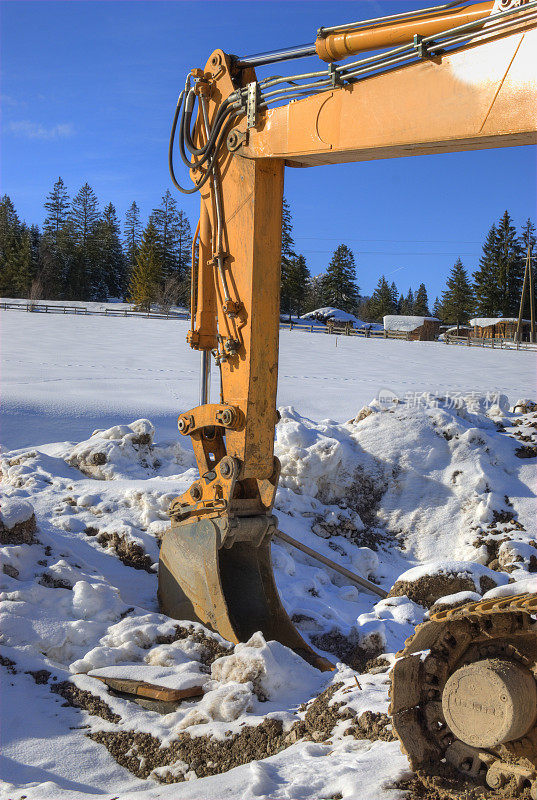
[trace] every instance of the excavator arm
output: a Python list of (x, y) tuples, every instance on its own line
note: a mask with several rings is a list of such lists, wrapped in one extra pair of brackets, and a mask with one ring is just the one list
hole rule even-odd
[[(200, 620), (234, 643), (258, 630), (285, 643), (322, 669), (330, 667), (303, 641), (284, 611), (275, 586), (270, 559), (270, 540), (278, 530), (272, 510), (280, 468), (273, 451), (277, 387), (282, 204), (285, 166), (296, 167), (537, 143), (537, 2), (500, 1), (474, 4), (452, 3), (432, 9), (320, 31), (315, 45), (240, 59), (216, 49), (203, 69), (192, 70), (178, 101), (170, 147), (172, 175), (174, 137), (194, 185), (181, 191), (200, 191), (199, 245), (193, 249), (190, 345), (202, 353), (200, 405), (181, 414), (178, 425), (181, 435), (191, 437), (200, 478), (170, 506), (172, 525), (163, 542), (160, 559), (159, 596), (162, 609), (172, 617)], [(258, 81), (254, 67), (316, 53), (329, 63), (313, 71)], [(220, 371), (220, 402), (210, 402), (209, 383), (211, 357)], [(332, 61), (372, 50), (374, 54), (340, 66)]]

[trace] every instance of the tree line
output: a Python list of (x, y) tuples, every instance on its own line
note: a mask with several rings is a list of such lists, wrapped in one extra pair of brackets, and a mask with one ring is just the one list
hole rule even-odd
[(85, 183), (72, 200), (61, 177), (55, 183), (44, 204), (46, 214), (42, 229), (35, 225), (28, 226), (21, 221), (9, 196), (5, 195), (0, 199), (0, 297), (59, 300), (105, 301), (110, 298), (126, 299), (142, 307), (152, 302), (172, 304), (188, 302), (190, 291), (190, 257), (192, 238), (190, 222), (167, 189), (160, 204), (152, 212), (144, 229), (137, 204), (134, 200), (126, 213), (122, 231), (114, 205), (110, 202), (100, 211), (97, 196), (89, 184)]
[[(63, 180), (58, 178), (44, 204), (46, 215), (42, 229), (21, 222), (10, 198), (6, 194), (0, 201), (0, 296), (16, 298), (97, 301), (113, 298), (125, 299), (146, 310), (152, 305), (189, 305), (192, 235), (189, 221), (168, 189), (143, 227), (137, 203), (133, 201), (126, 213), (122, 231), (114, 205), (110, 201), (101, 212), (94, 190), (86, 182), (71, 200)], [(386, 314), (435, 316), (447, 323), (463, 324), (473, 315), (488, 317), (517, 316), (528, 246), (533, 249), (536, 241), (534, 225), (529, 218), (518, 234), (508, 211), (492, 226), (485, 239), (478, 269), (471, 276), (459, 257), (453, 265), (441, 296), (430, 306), (425, 284), (404, 294), (382, 274), (371, 297), (362, 297), (357, 283), (355, 254), (345, 243), (338, 245), (325, 271), (312, 277), (304, 255), (296, 250), (291, 212), (288, 202), (284, 199), (282, 221), (281, 278), (281, 314), (298, 316), (321, 307), (332, 306), (351, 313), (368, 322), (380, 322)]]
[[(297, 315), (326, 306), (333, 306), (350, 313), (367, 322), (381, 322), (385, 315), (394, 314), (438, 317), (444, 323), (456, 325), (467, 323), (472, 316), (491, 317), (517, 317), (518, 313), (528, 246), (532, 252), (536, 242), (534, 223), (529, 218), (518, 234), (508, 211), (492, 226), (485, 239), (478, 269), (470, 276), (461, 259), (457, 258), (451, 270), (440, 298), (436, 297), (431, 307), (425, 283), (421, 283), (415, 292), (411, 287), (404, 296), (394, 282), (389, 283), (385, 275), (381, 276), (371, 297), (361, 297), (356, 280), (356, 259), (351, 249), (343, 243), (337, 247), (325, 272), (314, 277), (310, 275), (304, 256), (295, 254), (290, 209), (285, 200), (282, 228), (282, 283), (281, 306), (283, 314)], [(533, 273), (537, 291), (537, 268)]]

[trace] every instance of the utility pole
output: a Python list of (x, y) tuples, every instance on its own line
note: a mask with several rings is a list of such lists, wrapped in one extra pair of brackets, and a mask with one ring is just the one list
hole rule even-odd
[(528, 257), (527, 261), (528, 265), (529, 292), (530, 300), (530, 341), (534, 344), (536, 340), (535, 329), (535, 305), (534, 286), (532, 266), (532, 259), (530, 249), (530, 245), (528, 245)]
[(523, 311), (526, 292), (527, 287), (529, 292), (530, 316), (530, 342), (536, 342), (535, 329), (535, 304), (531, 249), (529, 242), (525, 267), (524, 278), (520, 302), (519, 313), (515, 341), (520, 342), (522, 337)]

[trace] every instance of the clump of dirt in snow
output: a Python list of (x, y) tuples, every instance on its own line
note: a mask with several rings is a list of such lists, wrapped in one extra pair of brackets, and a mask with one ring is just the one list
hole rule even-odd
[(19, 570), (12, 565), (8, 564), (3, 564), (2, 569), (3, 573), (14, 579), (18, 579), (19, 575)]
[(10, 659), (4, 656), (0, 655), (0, 665), (5, 667), (10, 674), (17, 674), (18, 670), (16, 668), (16, 663)]
[(335, 628), (330, 631), (311, 635), (311, 641), (314, 646), (338, 657), (341, 661), (360, 673), (364, 672), (368, 662), (384, 651), (384, 643), (379, 635), (374, 633), (358, 643), (355, 637), (344, 635), (339, 629)]
[(390, 719), (387, 714), (379, 712), (373, 712), (368, 710), (364, 712), (357, 718), (356, 723), (345, 732), (357, 739), (367, 739), (371, 741), (395, 741), (397, 737), (393, 731)]
[(0, 513), (0, 545), (9, 545), (32, 544), (36, 541), (34, 535), (36, 531), (36, 520), (33, 507), (26, 501), (12, 497), (5, 497), (2, 502), (2, 507)]
[(377, 657), (370, 659), (366, 664), (363, 671), (365, 673), (376, 674), (386, 672), (390, 669), (391, 665), (390, 661), (386, 658), (382, 656), (377, 656)]
[(294, 742), (300, 738), (304, 738), (319, 742), (325, 741), (329, 739), (335, 726), (343, 720), (355, 718), (355, 712), (351, 709), (340, 711), (344, 703), (331, 703), (334, 694), (344, 685), (341, 681), (329, 686), (320, 694), (308, 703), (300, 707), (299, 711), (305, 711), (305, 717), (294, 724), (288, 736), (288, 742)]
[(146, 553), (141, 545), (115, 532), (106, 532), (94, 533), (95, 528), (86, 529), (86, 534), (92, 536), (96, 535), (96, 539), (99, 544), (106, 549), (113, 550), (122, 563), (129, 567), (139, 570), (144, 570), (154, 575), (154, 571), (152, 568), (153, 562), (150, 556)]
[(89, 439), (79, 443), (64, 454), (66, 462), (91, 478), (99, 480), (111, 480), (130, 473), (134, 469), (141, 467), (154, 470), (160, 466), (160, 461), (153, 457), (153, 439), (155, 431), (153, 426), (148, 420), (140, 419), (128, 425), (116, 425), (109, 429), (94, 431)]
[(332, 736), (335, 726), (342, 721), (353, 720), (353, 724), (345, 730), (345, 735), (350, 735), (357, 739), (392, 741), (396, 739), (391, 726), (391, 721), (385, 713), (365, 711), (358, 717), (352, 708), (344, 708), (345, 702), (333, 702), (333, 698), (336, 693), (344, 684), (339, 682), (329, 686), (320, 694), (310, 702), (300, 707), (300, 711), (305, 711), (304, 718), (294, 724), (286, 739), (290, 742), (294, 742), (301, 738), (308, 739), (318, 742), (327, 741)]
[(66, 702), (70, 706), (87, 710), (90, 714), (98, 716), (109, 722), (115, 723), (120, 722), (121, 718), (118, 714), (114, 713), (106, 703), (100, 698), (94, 695), (90, 691), (80, 689), (72, 683), (68, 681), (63, 682), (51, 685), (50, 690), (55, 693), (59, 694)]
[(513, 409), (514, 413), (529, 414), (537, 411), (537, 403), (528, 399), (521, 399), (514, 405)]
[(437, 563), (414, 568), (403, 573), (395, 583), (387, 596), (406, 596), (413, 601), (426, 608), (431, 608), (439, 598), (464, 592), (476, 592), (482, 594), (506, 582), (496, 573), (479, 564), (466, 562), (437, 562)]
[(522, 445), (516, 449), (515, 454), (519, 458), (528, 459), (537, 457), (537, 446), (533, 445)]
[(224, 742), (205, 736), (191, 736), (188, 732), (181, 733), (168, 747), (162, 747), (159, 739), (147, 733), (132, 731), (107, 732), (101, 731), (87, 734), (90, 738), (106, 747), (116, 762), (141, 779), (147, 778), (153, 773), (153, 777), (161, 783), (173, 783), (185, 781), (185, 776), (199, 778), (220, 774), (241, 765), (276, 754), (287, 746), (282, 721), (269, 718), (257, 726), (245, 726), (239, 734), (230, 735)]
[(31, 675), (37, 685), (47, 684), (49, 679), (51, 675), (51, 672), (45, 669), (38, 670), (30, 670), (25, 673)]
[(61, 578), (56, 578), (49, 573), (44, 572), (38, 582), (39, 584), (48, 588), (58, 588), (72, 590), (73, 586), (68, 582)]
[(224, 644), (215, 637), (208, 635), (201, 629), (197, 629), (193, 626), (184, 627), (180, 625), (176, 625), (173, 633), (164, 635), (158, 635), (155, 640), (155, 645), (169, 644), (180, 640), (189, 639), (195, 643), (202, 646), (200, 656), (202, 663), (206, 666), (211, 666), (213, 662), (222, 657), (229, 655), (233, 649), (233, 645), (229, 643)]

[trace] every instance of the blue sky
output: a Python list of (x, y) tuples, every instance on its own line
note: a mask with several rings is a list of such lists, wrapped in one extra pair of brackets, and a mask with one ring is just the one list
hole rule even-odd
[[(132, 200), (136, 200), (145, 218), (171, 184), (167, 173), (167, 144), (172, 113), (186, 72), (195, 66), (202, 67), (215, 47), (243, 55), (313, 41), (317, 27), (428, 5), (404, 0), (347, 2), (251, 0), (181, 2), (176, 0), (75, 2), (10, 0), (2, 3), (2, 135), (1, 182), (24, 221), (42, 223), (43, 201), (55, 180), (61, 174), (72, 196), (87, 179), (103, 204), (112, 201), (122, 219)], [(536, 197), (535, 146), (370, 162), (286, 171), (286, 193), (293, 214), (297, 249), (304, 253), (314, 275), (325, 268), (337, 243), (346, 242), (356, 253), (360, 290), (369, 295), (382, 272), (404, 291), (424, 280), (432, 300), (443, 288), (448, 271), (459, 254), (470, 271), (476, 268), (483, 239), (491, 224), (508, 208), (518, 226), (529, 216), (535, 219)], [(194, 224), (197, 218), (198, 200), (178, 195), (178, 200)]]

